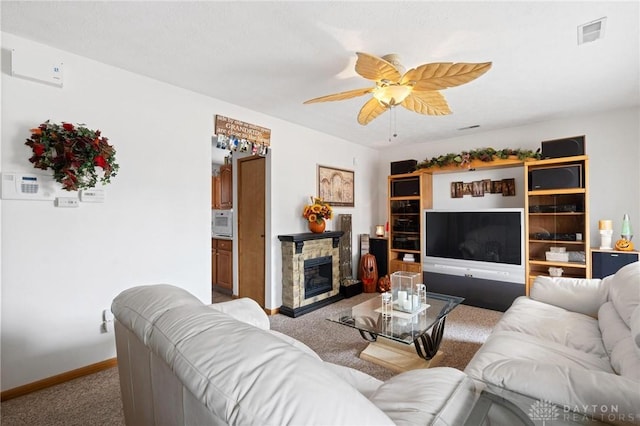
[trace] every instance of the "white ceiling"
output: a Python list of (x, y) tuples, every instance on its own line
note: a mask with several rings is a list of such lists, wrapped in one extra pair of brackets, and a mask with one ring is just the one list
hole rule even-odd
[[(416, 143), (595, 112), (640, 105), (639, 1), (541, 2), (537, 1), (487, 2), (428, 1), (418, 2), (282, 2), (127, 2), (1, 1), (1, 30), (93, 59), (371, 147), (388, 146), (392, 114), (387, 112), (365, 127), (358, 124), (355, 118), (368, 96), (342, 101), (304, 105), (306, 99), (374, 85), (353, 72), (356, 50), (376, 55), (399, 54), (406, 69), (430, 62), (494, 62), (491, 70), (473, 82), (442, 91), (454, 114), (447, 116), (422, 116), (399, 107), (394, 111), (398, 138), (391, 138), (394, 144)], [(581, 45), (577, 43), (577, 26), (607, 16), (604, 39)], [(457, 130), (474, 124), (482, 127), (471, 130)]]

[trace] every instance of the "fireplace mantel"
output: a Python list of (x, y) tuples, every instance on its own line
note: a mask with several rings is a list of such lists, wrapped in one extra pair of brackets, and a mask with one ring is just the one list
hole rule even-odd
[[(322, 233), (303, 233), (278, 236), (282, 247), (282, 295), (283, 303), (280, 309), (280, 313), (294, 317), (298, 316), (341, 299), (342, 297), (339, 293), (339, 266), (340, 256), (339, 247), (340, 237), (345, 233), (341, 231), (329, 231)], [(331, 258), (331, 286), (326, 292), (311, 295), (305, 294), (305, 272), (304, 267), (305, 261), (324, 257)]]
[(343, 231), (328, 231), (321, 233), (304, 233), (284, 235), (279, 235), (278, 238), (281, 242), (291, 242), (295, 243), (296, 247), (296, 253), (301, 253), (305, 241), (330, 238), (332, 239), (334, 248), (338, 247), (340, 238), (344, 233)]

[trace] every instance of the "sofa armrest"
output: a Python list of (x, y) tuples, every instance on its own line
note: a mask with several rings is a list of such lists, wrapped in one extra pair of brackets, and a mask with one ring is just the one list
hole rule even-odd
[(608, 291), (608, 281), (599, 279), (588, 279), (561, 277), (555, 277), (537, 276), (531, 288), (530, 297), (535, 300), (557, 306), (573, 312), (581, 313), (596, 318), (600, 306), (607, 301)]
[(576, 412), (587, 415), (599, 420), (614, 424), (633, 424), (640, 425), (640, 383), (628, 378), (602, 371), (573, 368), (551, 364), (521, 360), (501, 360), (488, 365), (483, 372), (483, 380), (494, 385), (543, 401), (549, 401), (560, 406), (565, 413)]
[(238, 320), (252, 325), (265, 330), (270, 330), (270, 323), (267, 315), (257, 302), (249, 298), (239, 298), (232, 301), (216, 303), (209, 305), (211, 308), (226, 314)]

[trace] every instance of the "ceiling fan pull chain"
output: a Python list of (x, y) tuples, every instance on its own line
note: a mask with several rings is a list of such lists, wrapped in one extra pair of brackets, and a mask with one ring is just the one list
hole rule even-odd
[(395, 138), (398, 136), (397, 133), (397, 121), (396, 112), (394, 107), (390, 107), (390, 119), (389, 132), (389, 136), (388, 141), (390, 142), (392, 141), (392, 137)]

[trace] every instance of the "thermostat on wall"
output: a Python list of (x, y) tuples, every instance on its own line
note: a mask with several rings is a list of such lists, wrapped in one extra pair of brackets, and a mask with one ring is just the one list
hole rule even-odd
[(61, 87), (63, 86), (63, 63), (56, 58), (47, 50), (38, 51), (32, 50), (22, 50), (18, 51), (12, 48), (11, 55), (11, 73), (13, 76)]
[(90, 189), (81, 190), (80, 195), (80, 201), (85, 202), (103, 203), (105, 200), (105, 189), (100, 189), (92, 188)]

